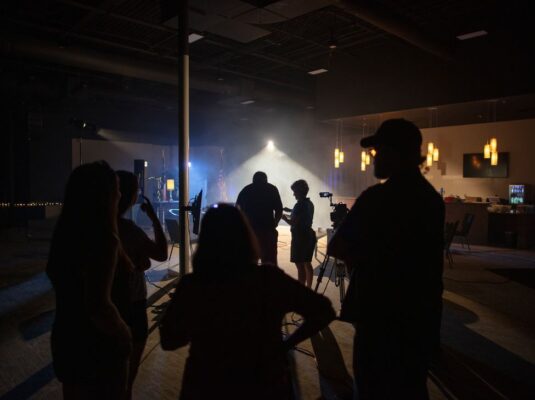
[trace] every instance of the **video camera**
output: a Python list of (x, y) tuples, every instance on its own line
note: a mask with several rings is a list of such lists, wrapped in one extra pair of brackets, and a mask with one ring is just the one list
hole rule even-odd
[(333, 207), (333, 211), (330, 214), (330, 219), (332, 223), (332, 228), (336, 230), (340, 225), (349, 211), (349, 210), (346, 204), (341, 202), (336, 204), (332, 202), (332, 198), (333, 194), (329, 192), (320, 192), (319, 195), (322, 198), (329, 198), (330, 206)]

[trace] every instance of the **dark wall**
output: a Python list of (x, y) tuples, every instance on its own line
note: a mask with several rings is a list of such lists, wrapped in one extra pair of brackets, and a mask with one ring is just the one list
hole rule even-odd
[(361, 115), (485, 99), (502, 97), (535, 92), (535, 77), (532, 72), (535, 65), (534, 43), (530, 39), (531, 35), (516, 31), (505, 32), (500, 36), (491, 34), (487, 36), (455, 44), (453, 59), (448, 61), (434, 56), (401, 41), (394, 41), (360, 52), (357, 61), (335, 53), (329, 72), (318, 77), (316, 96), (319, 116), (324, 119), (354, 115)]

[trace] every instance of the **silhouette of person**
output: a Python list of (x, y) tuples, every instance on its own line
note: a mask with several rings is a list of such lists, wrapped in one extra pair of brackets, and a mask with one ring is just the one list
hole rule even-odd
[(64, 399), (121, 399), (125, 395), (128, 371), (128, 360), (131, 350), (131, 333), (111, 299), (111, 290), (114, 279), (118, 272), (118, 260), (125, 258), (120, 263), (124, 269), (128, 267), (128, 259), (122, 255), (117, 230), (117, 208), (120, 196), (116, 174), (105, 162), (94, 162), (77, 167), (71, 174), (66, 187), (62, 211), (53, 234), (46, 271), (55, 291), (56, 301), (56, 312), (51, 335), (51, 342), (54, 370), (63, 387)]
[(307, 196), (309, 189), (307, 182), (304, 180), (299, 180), (290, 185), (297, 202), (293, 208), (290, 216), (283, 215), (282, 219), (290, 225), (292, 237), (291, 242), (291, 252), (290, 261), (295, 263), (298, 270), (298, 281), (304, 285), (310, 288), (312, 287), (313, 271), (311, 263), (316, 241), (316, 236), (312, 226), (314, 211), (314, 205)]
[(392, 119), (384, 122), (374, 135), (362, 139), (361, 147), (375, 149), (374, 172), (376, 177), (388, 181), (370, 187), (360, 195), (328, 245), (328, 254), (343, 260), (353, 269), (352, 279), (342, 306), (341, 319), (354, 322), (356, 331), (354, 346), (354, 370), (358, 399), (428, 399), (426, 384), (428, 366), (432, 352), (438, 343), (442, 305), (442, 288), (444, 205), (441, 197), (421, 173), (419, 167), (423, 160), (420, 153), (422, 138), (420, 131), (413, 123), (403, 119)]
[(137, 176), (127, 171), (117, 171), (120, 185), (121, 198), (118, 205), (118, 230), (122, 248), (134, 266), (132, 272), (126, 275), (120, 284), (128, 286), (129, 300), (124, 309), (119, 310), (123, 318), (130, 328), (133, 340), (132, 354), (130, 358), (128, 389), (126, 399), (130, 399), (132, 395), (132, 388), (139, 366), (148, 335), (147, 304), (146, 300), (147, 294), (144, 271), (151, 267), (151, 258), (157, 261), (167, 261), (167, 240), (160, 223), (150, 201), (145, 197), (141, 209), (151, 221), (154, 229), (154, 240), (150, 239), (143, 230), (136, 225), (132, 220), (124, 218), (123, 215), (137, 202), (139, 189)]
[[(258, 253), (256, 239), (241, 211), (232, 205), (216, 204), (207, 211), (202, 222), (197, 249), (193, 258), (193, 273), (183, 277), (180, 281), (160, 325), (161, 344), (164, 350), (172, 350), (190, 344), (189, 356), (187, 360), (182, 382), (181, 399), (291, 399), (291, 385), (286, 359), (288, 350), (315, 334), (335, 318), (335, 314), (330, 302), (327, 298), (308, 289), (273, 265), (258, 265)], [(304, 323), (283, 341), (281, 330), (283, 317), (289, 312), (295, 312), (303, 316)]]
[(267, 176), (264, 172), (258, 171), (253, 176), (253, 182), (242, 189), (237, 198), (236, 204), (244, 213), (247, 217), (252, 228), (257, 238), (260, 248), (260, 257), (263, 263), (271, 263), (277, 266), (277, 247), (278, 233), (276, 228), (282, 216), (282, 203), (278, 189), (273, 185), (269, 183)]

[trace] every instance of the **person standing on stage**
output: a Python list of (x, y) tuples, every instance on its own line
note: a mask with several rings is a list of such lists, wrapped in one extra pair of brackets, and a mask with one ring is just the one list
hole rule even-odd
[(442, 198), (421, 173), (420, 166), (423, 161), (421, 154), (422, 135), (419, 129), (412, 123), (403, 119), (392, 119), (384, 122), (374, 135), (362, 139), (361, 147), (375, 149), (374, 172), (377, 179), (388, 179), (385, 183), (372, 186), (361, 194), (328, 245), (328, 254), (345, 261), (354, 270), (342, 308), (340, 319), (354, 323), (356, 331), (353, 362), (357, 396), (358, 400), (379, 399), (401, 399), (424, 400), (429, 399), (426, 384), (428, 368), (433, 352), (438, 349), (442, 308), (443, 236), (445, 209)]
[(242, 189), (237, 198), (236, 204), (246, 215), (259, 243), (262, 263), (271, 263), (277, 266), (277, 247), (278, 233), (276, 228), (282, 216), (283, 207), (278, 189), (273, 185), (269, 183), (267, 176), (264, 172), (258, 171), (253, 176), (253, 182)]
[(292, 184), (291, 188), (297, 201), (293, 208), (290, 216), (283, 215), (281, 218), (291, 226), (291, 252), (290, 261), (295, 263), (298, 270), (298, 281), (304, 285), (310, 288), (312, 287), (313, 271), (311, 263), (316, 241), (316, 236), (312, 226), (314, 211), (314, 205), (307, 196), (309, 189), (307, 182), (301, 179)]

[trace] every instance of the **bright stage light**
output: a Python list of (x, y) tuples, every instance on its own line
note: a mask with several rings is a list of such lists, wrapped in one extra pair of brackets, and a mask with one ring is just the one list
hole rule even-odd
[(191, 162), (188, 162), (188, 168), (191, 168), (191, 164), (192, 166)]
[(274, 142), (271, 140), (269, 140), (267, 144), (267, 149), (270, 151), (274, 151), (275, 147)]

